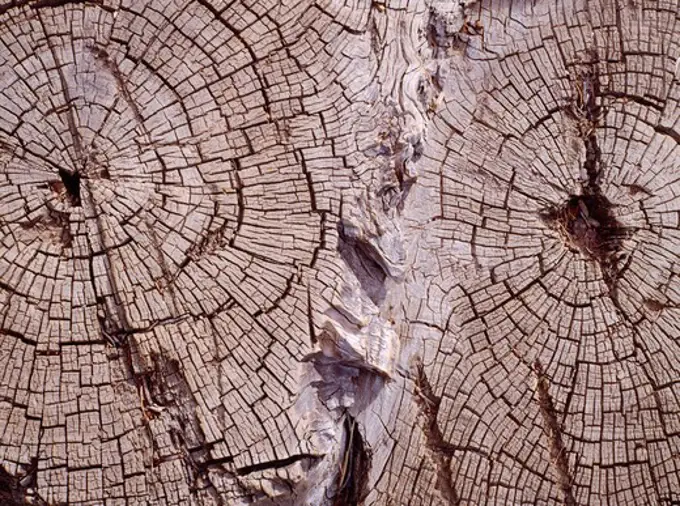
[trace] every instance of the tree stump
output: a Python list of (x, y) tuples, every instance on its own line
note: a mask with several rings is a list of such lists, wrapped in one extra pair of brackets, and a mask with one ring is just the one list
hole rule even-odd
[(3, 504), (162, 505), (393, 505), (478, 504), (651, 505), (680, 503), (680, 49), (678, 1), (625, 0), (446, 1), (430, 0), (178, 0), (12, 0), (0, 5), (0, 497)]

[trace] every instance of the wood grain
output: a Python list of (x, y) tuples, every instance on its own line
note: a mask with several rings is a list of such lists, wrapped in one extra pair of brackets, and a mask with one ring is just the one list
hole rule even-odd
[(676, 0), (650, 1), (236, 0), (118, 0), (74, 1), (14, 0), (0, 5), (0, 500), (8, 504), (364, 505), (478, 504), (652, 505), (680, 503), (680, 231), (680, 79), (680, 6)]

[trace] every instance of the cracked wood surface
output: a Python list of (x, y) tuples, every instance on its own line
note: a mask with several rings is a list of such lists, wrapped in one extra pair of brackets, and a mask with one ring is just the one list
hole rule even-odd
[(408, 505), (461, 504), (668, 505), (680, 502), (680, 147), (680, 6), (677, 0), (563, 0), (453, 2), (434, 0), (157, 0), (14, 0), (0, 4), (0, 500), (3, 504)]

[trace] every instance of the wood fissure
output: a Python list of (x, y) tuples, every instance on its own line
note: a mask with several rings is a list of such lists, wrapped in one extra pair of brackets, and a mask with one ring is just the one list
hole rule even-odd
[(572, 487), (574, 479), (569, 465), (568, 452), (564, 444), (562, 426), (558, 420), (555, 406), (550, 391), (550, 385), (542, 364), (538, 360), (533, 363), (533, 370), (536, 380), (536, 392), (540, 414), (543, 420), (544, 430), (547, 437), (550, 457), (550, 462), (554, 469), (557, 476), (557, 483), (563, 496), (563, 505), (568, 506), (577, 506)]
[(362, 506), (368, 493), (368, 476), (371, 466), (371, 452), (366, 448), (365, 443), (355, 418), (347, 412), (344, 423), (345, 435), (345, 445), (340, 462), (341, 467), (338, 476), (337, 487), (332, 502), (333, 506)]
[(7, 472), (4, 467), (0, 466), (0, 500), (4, 506), (26, 506), (30, 505), (39, 506), (48, 506), (48, 503), (39, 496), (34, 493), (29, 493), (28, 489), (32, 487), (37, 469), (37, 459), (34, 459), (29, 467), (20, 475), (13, 475)]
[(422, 362), (418, 359), (413, 364), (413, 373), (416, 392), (415, 397), (420, 413), (423, 418), (423, 430), (428, 448), (436, 468), (437, 476), (436, 488), (440, 491), (442, 497), (448, 504), (455, 505), (461, 504), (460, 498), (455, 488), (451, 469), (455, 448), (444, 439), (438, 424), (438, 417), (441, 399), (435, 395), (424, 370)]

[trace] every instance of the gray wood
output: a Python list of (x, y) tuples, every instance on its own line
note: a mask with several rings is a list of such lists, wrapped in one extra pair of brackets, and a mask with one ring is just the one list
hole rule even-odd
[(15, 0), (0, 4), (0, 500), (3, 504), (388, 505), (480, 504), (652, 505), (680, 503), (680, 147), (680, 6), (677, 1), (558, 0), (457, 2), (440, 0), (177, 0)]

